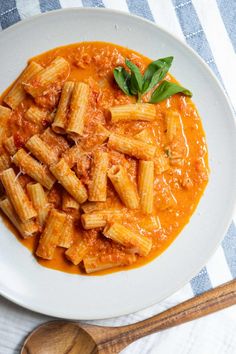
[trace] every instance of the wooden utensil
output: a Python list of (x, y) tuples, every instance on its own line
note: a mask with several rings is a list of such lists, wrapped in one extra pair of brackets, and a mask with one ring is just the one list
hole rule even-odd
[(66, 321), (54, 321), (42, 325), (32, 332), (25, 341), (20, 354), (117, 354), (124, 348), (134, 341), (145, 336), (201, 317), (228, 307), (236, 303), (236, 279), (207, 292), (182, 303), (149, 319), (130, 325), (119, 327), (104, 327)]

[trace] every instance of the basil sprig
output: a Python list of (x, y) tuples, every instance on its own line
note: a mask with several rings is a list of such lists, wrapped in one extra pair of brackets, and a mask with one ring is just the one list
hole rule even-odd
[(175, 83), (170, 82), (166, 80), (162, 81), (165, 77), (168, 72), (173, 60), (173, 56), (169, 56), (171, 57), (162, 58), (155, 61), (149, 64), (144, 73), (144, 75), (142, 75), (138, 67), (132, 62), (127, 59), (125, 61), (126, 65), (130, 70), (130, 74), (126, 69), (122, 67), (118, 67), (114, 69), (114, 77), (116, 82), (120, 88), (126, 95), (133, 96), (137, 96), (139, 102), (142, 96), (149, 91), (154, 87), (162, 80), (161, 84), (153, 91), (149, 103), (156, 103), (161, 101), (177, 93), (181, 93), (187, 96), (192, 96), (191, 92), (185, 88)]

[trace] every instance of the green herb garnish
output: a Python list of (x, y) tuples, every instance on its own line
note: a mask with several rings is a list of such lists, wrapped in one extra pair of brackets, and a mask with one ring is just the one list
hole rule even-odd
[(114, 69), (114, 77), (116, 82), (122, 91), (127, 95), (132, 96), (136, 96), (140, 103), (142, 96), (153, 88), (161, 81), (160, 85), (154, 90), (152, 94), (149, 103), (156, 103), (161, 101), (177, 93), (181, 93), (187, 96), (192, 96), (191, 92), (185, 88), (175, 83), (170, 82), (166, 80), (162, 81), (168, 72), (173, 60), (173, 57), (167, 57), (156, 60), (149, 64), (144, 73), (144, 75), (142, 75), (138, 67), (133, 63), (127, 59), (125, 61), (126, 65), (130, 70), (130, 74), (126, 69), (122, 67), (118, 67)]

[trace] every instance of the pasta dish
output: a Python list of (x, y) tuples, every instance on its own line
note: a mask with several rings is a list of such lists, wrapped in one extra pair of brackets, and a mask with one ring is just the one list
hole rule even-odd
[(25, 69), (12, 85), (2, 94), (0, 104), (0, 169), (1, 191), (0, 207), (8, 225), (16, 234), (19, 240), (32, 251), (39, 263), (47, 267), (78, 274), (99, 274), (141, 266), (161, 254), (172, 242), (189, 220), (196, 207), (208, 181), (208, 157), (205, 136), (198, 112), (191, 99), (191, 92), (179, 84), (168, 72), (174, 57), (163, 58), (153, 61), (129, 49), (103, 42), (84, 42), (57, 48), (31, 59)]

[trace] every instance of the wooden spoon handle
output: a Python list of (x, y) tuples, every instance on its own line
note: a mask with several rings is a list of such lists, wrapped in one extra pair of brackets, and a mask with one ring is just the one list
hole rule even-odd
[(126, 345), (140, 338), (153, 333), (159, 331), (190, 321), (215, 312), (230, 306), (236, 303), (236, 279), (193, 298), (148, 319), (134, 324), (123, 327), (119, 337), (119, 341), (126, 340)]

